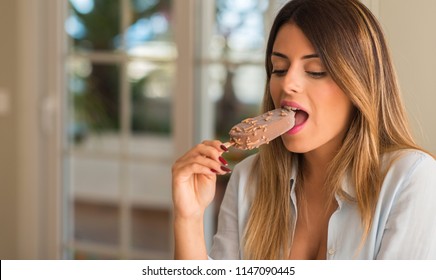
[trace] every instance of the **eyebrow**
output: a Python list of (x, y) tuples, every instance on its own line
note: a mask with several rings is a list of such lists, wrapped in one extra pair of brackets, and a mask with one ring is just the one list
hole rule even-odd
[[(315, 58), (319, 58), (319, 55), (315, 53), (313, 54), (305, 55), (300, 59), (308, 59)], [(276, 56), (287, 59), (289, 58), (285, 55), (279, 52), (273, 52), (272, 51), (271, 56)]]

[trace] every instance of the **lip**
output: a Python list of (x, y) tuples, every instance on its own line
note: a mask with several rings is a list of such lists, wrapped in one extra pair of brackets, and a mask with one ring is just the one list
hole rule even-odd
[(307, 112), (307, 110), (299, 104), (295, 102), (291, 101), (285, 101), (285, 100), (281, 102), (281, 107), (290, 107), (294, 108)]
[[(281, 107), (291, 107), (305, 112), (309, 115), (306, 109), (299, 104), (295, 102), (291, 101), (285, 101), (285, 100), (281, 102)], [(285, 133), (288, 134), (293, 135), (297, 133), (302, 130), (307, 122), (307, 120), (302, 123), (298, 125), (296, 125), (287, 132)]]

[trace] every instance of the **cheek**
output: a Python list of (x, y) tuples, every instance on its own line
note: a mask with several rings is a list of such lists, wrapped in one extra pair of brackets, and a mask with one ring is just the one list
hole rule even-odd
[(319, 114), (317, 120), (328, 127), (341, 130), (348, 124), (350, 119), (353, 106), (349, 98), (336, 86), (332, 86), (317, 95), (317, 100), (313, 102), (317, 105)]
[(341, 130), (345, 129), (348, 124), (351, 117), (352, 106), (351, 102), (347, 96), (341, 92), (336, 94), (335, 93), (335, 97), (331, 99), (329, 104), (327, 108), (323, 108), (330, 116), (331, 121), (337, 124), (332, 127), (336, 127), (337, 130)]
[(277, 109), (280, 105), (280, 85), (276, 82), (271, 82), (270, 80), (269, 87), (269, 91), (275, 106)]

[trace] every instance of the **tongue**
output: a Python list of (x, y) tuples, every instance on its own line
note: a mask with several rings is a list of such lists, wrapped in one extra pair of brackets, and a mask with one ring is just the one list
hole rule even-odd
[(295, 125), (293, 126), (297, 126), (305, 122), (308, 118), (308, 114), (306, 112), (299, 110), (297, 112), (296, 110), (295, 117)]

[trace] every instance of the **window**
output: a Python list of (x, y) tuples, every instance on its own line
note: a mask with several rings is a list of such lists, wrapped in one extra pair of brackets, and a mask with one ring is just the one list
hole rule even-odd
[(176, 51), (172, 30), (172, 0), (150, 1), (131, 0), (127, 1), (117, 0), (108, 1), (98, 0), (69, 0), (68, 13), (65, 23), (65, 30), (70, 41), (67, 62), (68, 73), (67, 94), (68, 113), (66, 118), (64, 159), (67, 167), (66, 186), (72, 191), (69, 203), (70, 230), (67, 235), (67, 250), (70, 258), (96, 258), (100, 259), (129, 258), (169, 258), (171, 250), (170, 219), (171, 195), (169, 173), (172, 160), (172, 138), (171, 101), (174, 83)]
[[(271, 19), (282, 1), (254, 0), (235, 1), (223, 0), (209, 1), (191, 0), (187, 1), (173, 0), (68, 0), (65, 30), (68, 41), (68, 51), (65, 58), (67, 72), (65, 102), (63, 161), (65, 174), (64, 188), (68, 190), (64, 245), (65, 257), (79, 259), (172, 259), (171, 177), (170, 169), (175, 156), (182, 151), (177, 150), (178, 139), (197, 142), (203, 139), (217, 138), (226, 141), (229, 128), (243, 118), (257, 114), (264, 89), (264, 46)], [(220, 177), (216, 204), (211, 207), (207, 235), (209, 244), (214, 231), (217, 211), (228, 177)], [(173, 100), (182, 100), (184, 96), (195, 112), (186, 112), (193, 115), (193, 135), (182, 135), (183, 115), (182, 104)], [(180, 78), (186, 71), (194, 73), (192, 81), (194, 92), (189, 93)], [(192, 60), (180, 67), (180, 62), (186, 53), (179, 53), (183, 44), (191, 48)], [(195, 14), (195, 24), (174, 24), (175, 14), (184, 16), (188, 19)], [(232, 165), (248, 154), (234, 151), (227, 156)], [(178, 32), (197, 36), (176, 36)]]

